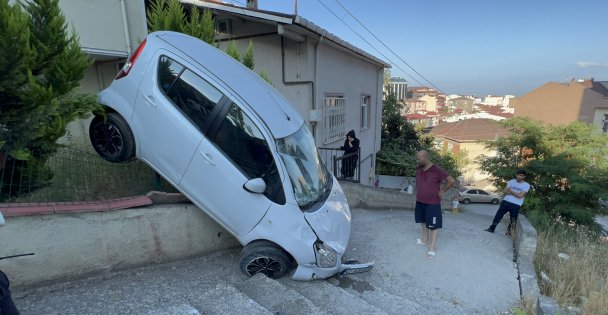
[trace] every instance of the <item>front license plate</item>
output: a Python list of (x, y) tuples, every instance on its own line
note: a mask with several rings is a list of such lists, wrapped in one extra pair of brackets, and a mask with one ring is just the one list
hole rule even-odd
[(373, 266), (372, 264), (372, 266), (368, 266), (360, 268), (356, 268), (344, 270), (341, 274), (341, 275), (345, 275), (352, 274), (368, 272), (368, 271), (372, 270)]

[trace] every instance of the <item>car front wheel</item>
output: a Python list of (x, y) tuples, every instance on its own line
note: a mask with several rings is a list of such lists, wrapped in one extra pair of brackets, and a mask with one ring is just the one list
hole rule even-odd
[(89, 132), (89, 136), (92, 144), (95, 150), (101, 157), (110, 162), (117, 163), (128, 161), (135, 157), (135, 140), (131, 129), (123, 117), (116, 113), (112, 112), (106, 114), (106, 118), (99, 116), (95, 116), (90, 125)]
[(490, 202), (495, 205), (498, 204), (499, 204), (499, 200), (498, 199), (494, 199)]
[(290, 268), (290, 260), (288, 255), (279, 247), (271, 243), (255, 243), (245, 246), (240, 257), (240, 267), (242, 271), (249, 276), (261, 273), (270, 278), (275, 279), (280, 278), (288, 272)]
[(469, 204), (470, 203), (470, 199), (466, 198), (464, 199), (463, 199), (462, 203), (465, 204)]

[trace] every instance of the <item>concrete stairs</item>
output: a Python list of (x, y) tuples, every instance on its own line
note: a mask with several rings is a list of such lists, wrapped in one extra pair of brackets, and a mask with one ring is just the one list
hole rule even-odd
[(229, 251), (211, 257), (119, 272), (110, 276), (94, 277), (35, 290), (16, 301), (23, 314), (144, 314), (149, 315), (256, 314), (329, 314), (343, 315), (370, 314), (466, 314), (460, 307), (412, 287), (404, 288), (383, 288), (356, 275), (306, 282), (292, 281), (288, 276), (275, 280), (259, 275), (250, 278), (241, 273), (235, 261), (239, 251)]

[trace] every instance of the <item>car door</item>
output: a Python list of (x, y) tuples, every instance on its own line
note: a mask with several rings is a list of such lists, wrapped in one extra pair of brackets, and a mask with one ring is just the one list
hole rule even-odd
[(159, 50), (152, 60), (141, 83), (137, 97), (133, 121), (139, 137), (139, 155), (175, 185), (179, 183), (207, 129), (210, 118), (218, 109), (218, 104), (226, 99), (224, 95), (199, 76), (192, 71), (192, 67), (182, 59), (168, 51)]
[(468, 197), (471, 202), (478, 202), (478, 197), (477, 190), (473, 189), (469, 189), (467, 193), (467, 199)]
[[(213, 125), (208, 137), (202, 140), (179, 187), (191, 196), (202, 207), (207, 210), (236, 236), (241, 237), (250, 232), (263, 217), (273, 202), (279, 204), (285, 204), (285, 198), (281, 178), (273, 155), (270, 151), (266, 135), (257, 120), (249, 113), (234, 103), (228, 103)], [(245, 183), (255, 178), (262, 178), (266, 184), (266, 193), (256, 193), (248, 192), (244, 187)]]
[(479, 200), (479, 202), (483, 202), (486, 203), (491, 201), (492, 199), (492, 198), (489, 193), (483, 190), (478, 190)]

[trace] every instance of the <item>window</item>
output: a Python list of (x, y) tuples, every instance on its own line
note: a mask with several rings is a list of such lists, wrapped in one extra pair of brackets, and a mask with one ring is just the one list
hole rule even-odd
[(204, 131), (205, 121), (210, 115), (212, 111), (222, 98), (223, 94), (206, 81), (170, 58), (163, 56), (159, 62), (158, 77), (159, 87), (173, 103), (199, 130)]
[(341, 97), (326, 97), (324, 101), (323, 117), (324, 123), (324, 143), (330, 143), (345, 137), (346, 131), (346, 99)]
[(490, 194), (485, 191), (481, 190), (477, 190), (478, 192), (478, 194), (483, 195), (488, 195)]
[(271, 200), (277, 203), (284, 204), (285, 198), (277, 168), (268, 145), (261, 132), (251, 119), (237, 106), (232, 104), (226, 116), (222, 122), (214, 138), (216, 144), (249, 179), (262, 178), (267, 185), (265, 195)]
[(361, 98), (361, 122), (360, 126), (362, 130), (367, 129), (368, 129), (370, 125), (371, 101), (371, 97), (367, 95), (363, 95)]
[(216, 21), (216, 29), (218, 33), (225, 34), (231, 34), (232, 32), (232, 24), (230, 19), (221, 19)]
[(470, 190), (466, 193), (471, 194), (477, 194), (477, 190)]
[(452, 142), (448, 142), (447, 147), (448, 150), (451, 151), (453, 150), (453, 144)]

